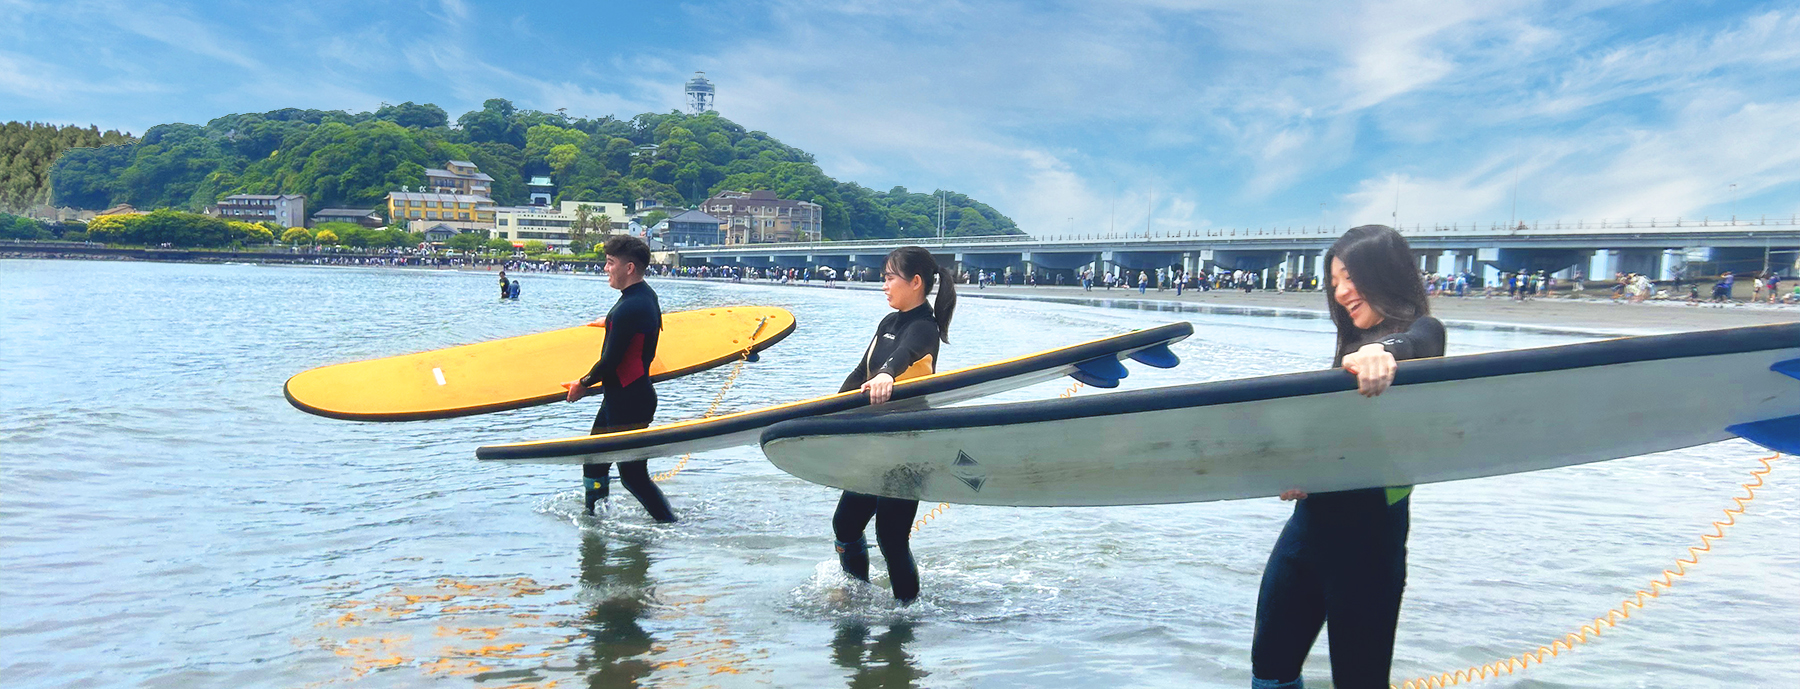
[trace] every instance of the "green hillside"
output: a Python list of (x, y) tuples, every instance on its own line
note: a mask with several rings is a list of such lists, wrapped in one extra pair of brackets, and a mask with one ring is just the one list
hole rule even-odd
[[(556, 179), (559, 200), (631, 202), (647, 197), (671, 206), (692, 207), (718, 191), (769, 189), (784, 197), (821, 203), (827, 239), (853, 239), (932, 235), (937, 223), (937, 196), (896, 188), (883, 192), (831, 179), (819, 169), (811, 155), (716, 115), (642, 114), (630, 119), (572, 119), (553, 113), (517, 109), (507, 100), (493, 99), (451, 122), (439, 106), (406, 103), (367, 113), (292, 109), (220, 117), (204, 125), (168, 124), (149, 128), (138, 142), (67, 150), (46, 176), (57, 205), (97, 209), (125, 202), (141, 209), (174, 208), (195, 211), (231, 193), (305, 194), (310, 208), (337, 207), (377, 208), (389, 191), (426, 184), (424, 171), (450, 160), (469, 160), (494, 179), (493, 200), (505, 206), (527, 202), (526, 179), (545, 174)], [(963, 194), (945, 191), (947, 232), (957, 236), (1020, 233), (1013, 220)]]
[(59, 126), (43, 123), (14, 121), (0, 125), (0, 211), (21, 210), (50, 201), (49, 172), (57, 157), (69, 149), (136, 143), (136, 139), (124, 133), (110, 130), (103, 133), (96, 127)]

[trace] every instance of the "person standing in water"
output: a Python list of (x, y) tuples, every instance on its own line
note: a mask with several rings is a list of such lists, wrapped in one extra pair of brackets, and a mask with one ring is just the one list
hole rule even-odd
[[(1252, 647), (1252, 689), (1300, 689), (1302, 665), (1323, 625), (1328, 625), (1333, 684), (1341, 689), (1388, 687), (1394, 640), (1405, 579), (1411, 485), (1310, 494), (1288, 489), (1280, 498), (1298, 502), (1268, 560), (1260, 585)], [(1369, 225), (1349, 229), (1326, 253), (1328, 308), (1338, 333), (1334, 364), (1357, 378), (1358, 391), (1367, 398), (1381, 395), (1395, 379), (1396, 361), (1444, 355), (1446, 331), (1431, 315), (1410, 248), (1401, 235), (1387, 226)]]
[[(658, 297), (643, 279), (651, 255), (644, 241), (631, 235), (614, 235), (604, 243), (605, 265), (609, 286), (620, 291), (619, 299), (600, 324), (606, 328), (600, 358), (586, 376), (566, 384), (568, 401), (573, 402), (584, 396), (590, 386), (600, 384), (604, 397), (590, 434), (600, 434), (648, 428), (658, 403), (648, 371), (656, 354), (662, 318)], [(666, 523), (677, 521), (666, 498), (649, 476), (645, 459), (618, 463), (621, 481), (656, 521)], [(593, 515), (595, 504), (605, 499), (609, 491), (610, 463), (583, 464), (586, 514)]]
[[(861, 360), (846, 378), (839, 392), (866, 391), (873, 406), (890, 400), (895, 381), (916, 367), (927, 373), (935, 370), (940, 341), (947, 343), (947, 332), (956, 302), (953, 274), (939, 266), (929, 251), (915, 246), (898, 248), (889, 254), (883, 273), (883, 289), (888, 305), (896, 310), (881, 321)], [(919, 596), (919, 575), (910, 550), (909, 537), (918, 506), (918, 501), (869, 495), (845, 491), (833, 516), (833, 532), (841, 567), (847, 575), (869, 581), (868, 545), (864, 532), (872, 517), (875, 521), (878, 545), (887, 564), (895, 599), (908, 605)], [(927, 304), (927, 297), (935, 283), (938, 291), (934, 304)]]

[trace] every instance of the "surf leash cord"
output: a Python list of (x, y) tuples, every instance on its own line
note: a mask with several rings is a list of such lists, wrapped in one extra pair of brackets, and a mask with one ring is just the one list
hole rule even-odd
[(1763, 468), (1751, 472), (1752, 481), (1741, 485), (1745, 495), (1732, 497), (1734, 505), (1724, 509), (1725, 519), (1712, 521), (1713, 532), (1700, 534), (1700, 545), (1688, 547), (1688, 556), (1676, 558), (1674, 569), (1664, 569), (1659, 577), (1651, 579), (1647, 586), (1579, 629), (1534, 650), (1478, 666), (1409, 680), (1397, 685), (1390, 685), (1390, 689), (1434, 689), (1476, 682), (1521, 672), (1533, 665), (1542, 665), (1550, 658), (1596, 639), (1606, 630), (1612, 629), (1631, 617), (1632, 610), (1642, 610), (1649, 600), (1659, 597), (1663, 591), (1672, 588), (1676, 580), (1687, 575), (1689, 566), (1697, 566), (1702, 553), (1710, 552), (1713, 542), (1724, 538), (1726, 528), (1736, 525), (1736, 518), (1744, 513), (1749, 503), (1754, 500), (1756, 490), (1764, 486), (1764, 477), (1774, 469), (1773, 461), (1781, 457), (1780, 452), (1771, 456), (1758, 458)]
[[(750, 342), (739, 355), (726, 379), (701, 418), (711, 418), (716, 414), (726, 395), (736, 381), (752, 355), (756, 336), (762, 332), (768, 319), (768, 317), (759, 318), (756, 329), (749, 336)], [(664, 482), (671, 479), (684, 470), (691, 457), (691, 453), (683, 455), (676, 466), (667, 471), (657, 473), (651, 477), (654, 482)]]
[[(913, 533), (919, 532), (926, 525), (946, 512), (951, 504), (947, 502), (941, 502), (915, 521), (912, 528)], [(1066, 399), (1071, 397), (1085, 385), (1078, 379), (1059, 395), (1059, 398)]]

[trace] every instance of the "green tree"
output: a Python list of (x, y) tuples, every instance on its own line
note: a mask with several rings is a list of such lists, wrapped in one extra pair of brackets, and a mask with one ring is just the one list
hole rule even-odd
[(374, 113), (374, 118), (390, 121), (402, 127), (419, 128), (446, 127), (449, 119), (443, 109), (433, 104), (418, 105), (409, 101), (398, 105), (385, 105)]
[(538, 240), (529, 240), (524, 243), (524, 250), (527, 254), (534, 255), (541, 254), (546, 252), (550, 249), (545, 242)]
[(509, 252), (514, 248), (509, 240), (500, 238), (494, 238), (487, 241), (484, 246), (488, 251), (500, 253)]
[(300, 227), (294, 227), (288, 229), (281, 234), (281, 242), (293, 245), (297, 245), (312, 242), (312, 235), (306, 228)]
[(67, 151), (106, 146), (128, 145), (138, 141), (128, 134), (112, 130), (101, 132), (97, 127), (61, 126), (42, 123), (12, 121), (0, 126), (0, 209), (25, 210), (34, 205), (50, 203), (53, 199), (52, 180), (56, 161)]
[(336, 233), (328, 229), (324, 229), (317, 232), (314, 236), (314, 241), (319, 244), (324, 245), (336, 245), (339, 239)]
[(49, 239), (54, 236), (48, 229), (36, 221), (26, 217), (0, 213), (0, 239), (11, 239), (28, 240)]
[(263, 224), (234, 221), (227, 221), (227, 226), (232, 230), (232, 242), (247, 245), (253, 245), (268, 244), (274, 242), (274, 236), (272, 230)]
[(447, 244), (449, 248), (464, 252), (469, 252), (477, 250), (486, 242), (480, 233), (470, 232), (462, 232), (450, 238)]

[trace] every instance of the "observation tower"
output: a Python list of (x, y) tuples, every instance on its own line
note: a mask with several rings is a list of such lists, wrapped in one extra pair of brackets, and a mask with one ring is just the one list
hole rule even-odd
[(713, 84), (704, 76), (704, 72), (696, 72), (695, 76), (686, 83), (686, 90), (688, 110), (693, 114), (701, 114), (714, 109), (715, 90)]

